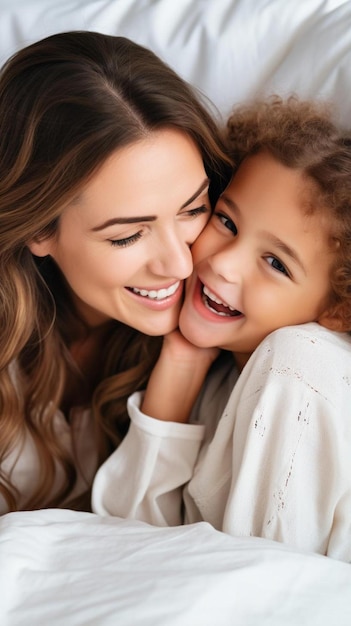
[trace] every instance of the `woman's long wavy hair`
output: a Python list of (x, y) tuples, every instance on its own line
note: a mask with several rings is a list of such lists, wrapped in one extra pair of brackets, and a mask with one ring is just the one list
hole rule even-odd
[[(62, 212), (78, 191), (114, 151), (136, 141), (163, 127), (179, 129), (189, 134), (199, 147), (212, 187), (213, 197), (224, 186), (230, 162), (214, 117), (196, 92), (152, 52), (122, 37), (114, 37), (92, 32), (76, 31), (54, 35), (27, 47), (12, 56), (3, 67), (0, 76), (0, 421), (0, 466), (15, 447), (19, 449), (25, 433), (29, 431), (36, 446), (41, 465), (41, 479), (34, 494), (25, 504), (25, 509), (59, 505), (69, 496), (76, 480), (75, 459), (70, 457), (55, 433), (54, 416), (61, 402), (67, 381), (74, 368), (69, 350), (77, 329), (82, 325), (75, 311), (63, 276), (50, 258), (38, 259), (31, 254), (27, 243), (37, 239), (54, 235)], [(159, 353), (161, 338), (146, 336), (114, 320), (101, 354), (101, 368), (92, 397), (101, 460), (123, 437), (127, 430), (126, 399), (130, 393), (144, 386)], [(18, 495), (10, 477), (3, 470), (0, 474), (0, 492), (11, 510), (17, 509)], [(66, 480), (56, 497), (51, 497), (57, 463), (65, 469)]]
[(227, 138), (229, 146), (229, 152), (237, 169), (245, 158), (260, 151), (267, 151), (283, 165), (300, 171), (307, 181), (305, 203), (306, 213), (320, 212), (329, 219), (330, 226), (330, 243), (337, 252), (336, 259), (331, 276), (331, 301), (330, 314), (334, 319), (332, 324), (335, 329), (351, 332), (351, 129), (343, 130), (336, 121), (338, 109), (330, 102), (302, 100), (294, 95), (284, 99), (276, 95), (235, 107), (227, 123)]

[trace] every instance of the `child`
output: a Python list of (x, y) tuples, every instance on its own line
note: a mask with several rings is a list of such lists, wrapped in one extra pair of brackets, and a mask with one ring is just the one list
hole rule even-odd
[[(351, 339), (345, 331), (351, 331), (351, 137), (340, 132), (332, 121), (331, 112), (325, 107), (291, 98), (287, 102), (275, 98), (235, 110), (228, 123), (230, 147), (237, 166), (233, 179), (216, 204), (215, 213), (192, 249), (196, 269), (187, 283), (186, 297), (180, 316), (180, 329), (186, 339), (204, 350), (205, 357), (176, 333), (168, 336), (144, 396), (139, 393), (130, 398), (129, 409), (132, 422), (126, 440), (98, 472), (92, 494), (95, 511), (139, 518), (160, 525), (205, 520), (229, 534), (261, 536), (345, 560), (351, 560)], [(190, 425), (185, 423), (216, 345), (225, 351), (214, 364), (193, 410)], [(128, 491), (122, 488), (128, 477)]]

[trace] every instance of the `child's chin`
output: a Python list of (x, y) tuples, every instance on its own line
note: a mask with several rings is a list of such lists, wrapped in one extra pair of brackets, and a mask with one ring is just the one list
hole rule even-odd
[(180, 319), (179, 326), (180, 330), (182, 334), (189, 342), (198, 347), (202, 348), (206, 348), (217, 347), (210, 342), (207, 334), (199, 332), (199, 329), (195, 327), (193, 323), (187, 323), (187, 320)]

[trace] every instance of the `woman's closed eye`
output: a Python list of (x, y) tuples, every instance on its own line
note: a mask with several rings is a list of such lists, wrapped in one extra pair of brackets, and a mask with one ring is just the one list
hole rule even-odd
[(273, 269), (285, 275), (290, 278), (291, 276), (290, 272), (289, 271), (283, 263), (276, 257), (272, 255), (267, 255), (265, 258), (266, 260)]
[(203, 214), (210, 212), (210, 208), (209, 207), (205, 205), (201, 205), (201, 206), (190, 209), (189, 208), (186, 212), (186, 215), (190, 217), (196, 217)]
[[(134, 244), (143, 237), (144, 232), (143, 228), (135, 233), (129, 236), (120, 238), (108, 239), (112, 246), (124, 248)], [(210, 208), (205, 205), (201, 205), (201, 206), (186, 210), (186, 211), (180, 214), (182, 217), (186, 217), (191, 219), (195, 218), (199, 216), (210, 212)]]
[(137, 241), (142, 237), (142, 231), (139, 231), (130, 236), (118, 239), (109, 240), (112, 246), (121, 247), (126, 247), (133, 244)]

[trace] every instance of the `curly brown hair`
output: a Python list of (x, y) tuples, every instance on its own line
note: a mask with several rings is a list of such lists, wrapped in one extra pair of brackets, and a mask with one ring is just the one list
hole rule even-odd
[(255, 101), (235, 107), (227, 122), (227, 137), (230, 154), (237, 170), (244, 158), (262, 151), (267, 151), (278, 161), (287, 167), (300, 171), (306, 179), (309, 196), (306, 203), (306, 212), (323, 211), (330, 219), (330, 240), (337, 249), (336, 259), (331, 276), (332, 303), (329, 316), (334, 319), (331, 328), (351, 332), (351, 130), (343, 130), (337, 123), (337, 109), (331, 102), (302, 100), (295, 95), (285, 99), (273, 94), (270, 98)]

